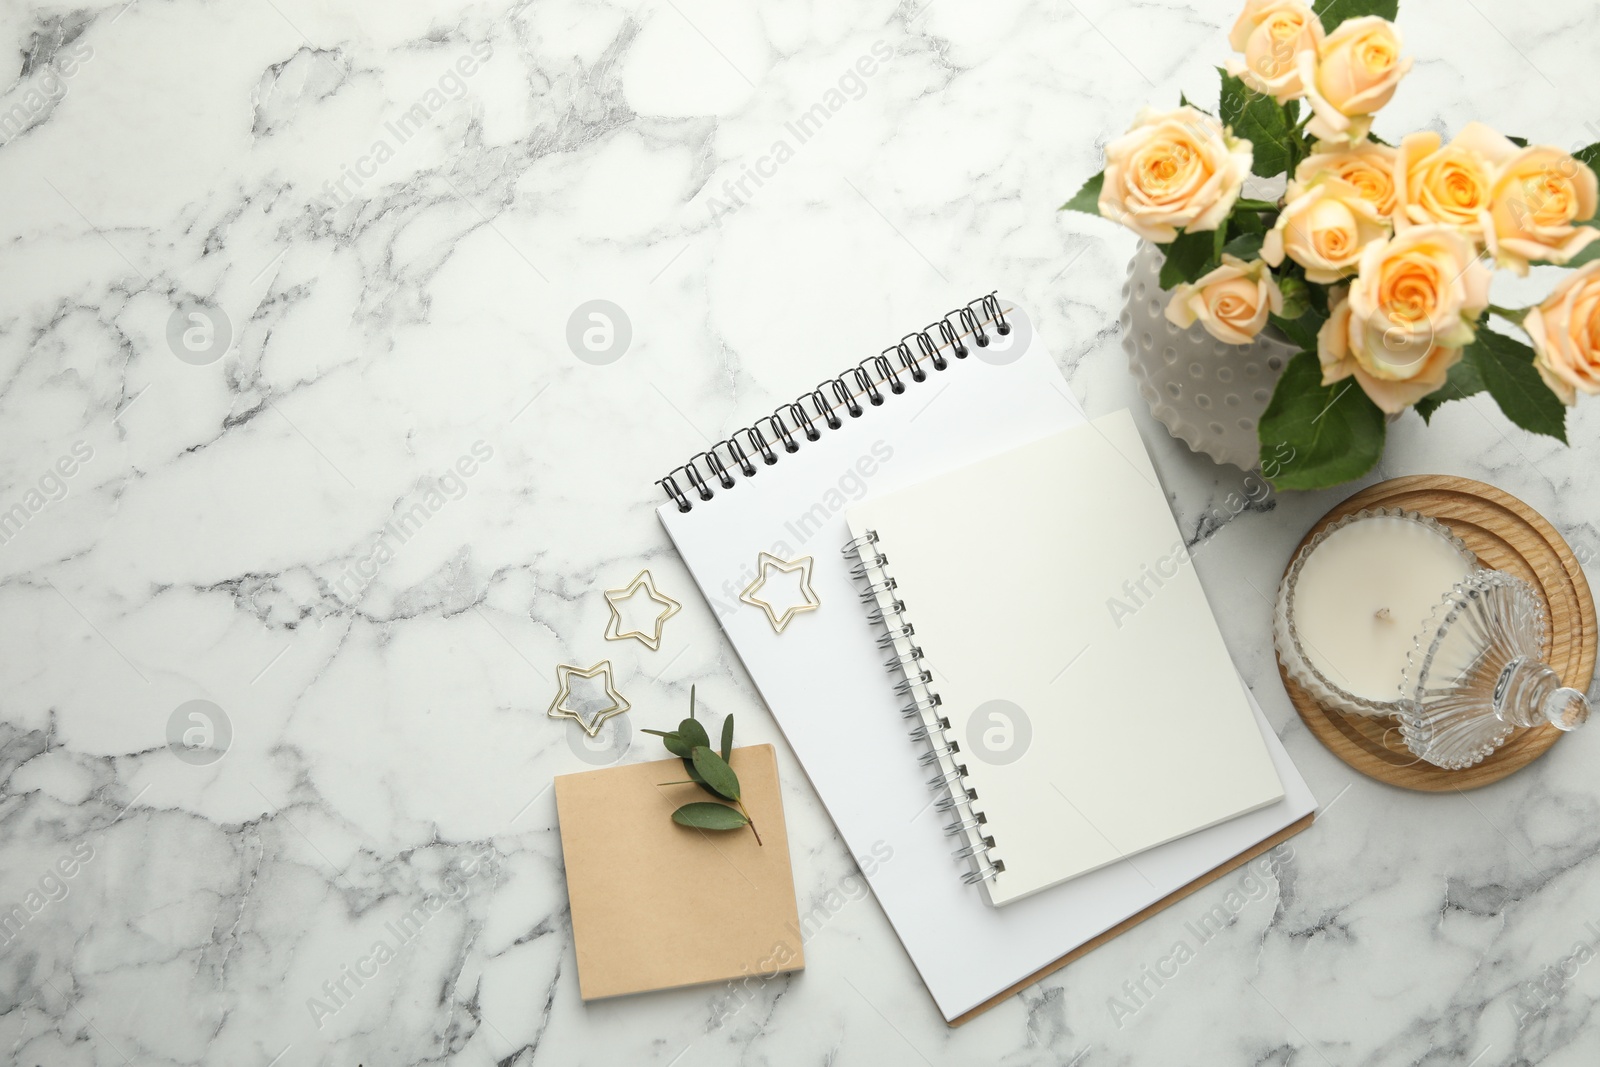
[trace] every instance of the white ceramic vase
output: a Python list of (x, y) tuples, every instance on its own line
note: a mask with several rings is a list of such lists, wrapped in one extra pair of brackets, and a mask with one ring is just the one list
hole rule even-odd
[(1299, 349), (1270, 327), (1248, 345), (1229, 345), (1210, 336), (1198, 323), (1184, 331), (1164, 318), (1170, 294), (1158, 284), (1164, 256), (1156, 245), (1143, 241), (1129, 263), (1121, 323), (1131, 371), (1153, 415), (1190, 448), (1219, 462), (1249, 471), (1259, 466), (1258, 422), (1286, 365)]

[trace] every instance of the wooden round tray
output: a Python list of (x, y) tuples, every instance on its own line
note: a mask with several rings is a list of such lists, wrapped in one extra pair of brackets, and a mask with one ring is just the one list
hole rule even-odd
[[(1548, 521), (1519, 499), (1491, 485), (1464, 478), (1428, 475), (1397, 478), (1371, 486), (1337, 505), (1312, 527), (1290, 558), (1290, 563), (1313, 537), (1329, 525), (1364, 508), (1397, 507), (1419, 512), (1449, 526), (1486, 566), (1525, 578), (1540, 590), (1551, 612), (1551, 627), (1546, 642), (1546, 660), (1567, 685), (1586, 692), (1595, 670), (1597, 635), (1595, 607), (1587, 581), (1571, 549)], [(1479, 765), (1451, 772), (1421, 761), (1406, 748), (1395, 719), (1351, 715), (1320, 705), (1287, 675), (1280, 661), (1279, 670), (1292, 703), (1313, 734), (1339, 758), (1362, 773), (1389, 784), (1424, 792), (1477, 788), (1502, 779), (1537, 759), (1563, 735), (1552, 725), (1521, 731)]]

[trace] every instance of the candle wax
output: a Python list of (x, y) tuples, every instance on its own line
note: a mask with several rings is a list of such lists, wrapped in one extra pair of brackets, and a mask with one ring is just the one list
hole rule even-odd
[(1305, 658), (1333, 684), (1354, 695), (1378, 702), (1396, 700), (1406, 661), (1421, 628), (1452, 586), (1472, 571), (1473, 561), (1439, 532), (1419, 522), (1397, 516), (1376, 516), (1344, 526), (1325, 539), (1303, 562), (1296, 587), (1293, 619)]

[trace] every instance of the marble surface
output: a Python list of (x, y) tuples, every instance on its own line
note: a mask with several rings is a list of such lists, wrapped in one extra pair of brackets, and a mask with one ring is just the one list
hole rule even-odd
[[(1600, 1054), (1600, 878), (1600, 738), (1577, 734), (1514, 779), (1471, 795), (1413, 796), (1358, 778), (1319, 746), (1292, 714), (1271, 661), (1268, 598), (1292, 545), (1341, 492), (1279, 496), (1184, 451), (1144, 413), (1116, 342), (1117, 291), (1135, 240), (1106, 223), (1055, 213), (1142, 104), (1211, 100), (1235, 4), (774, 2), (482, 3), (143, 0), (71, 7), (27, 1), (0, 11), (0, 203), (0, 508), (22, 507), (0, 550), (0, 903), (25, 915), (0, 948), (0, 1060), (30, 1065), (569, 1064), (1592, 1064)], [(1269, 871), (1226, 879), (957, 1031), (944, 1026), (823, 811), (655, 521), (655, 479), (675, 462), (948, 308), (996, 287), (1027, 305), (1091, 414), (1133, 404), (1242, 670), (1326, 809)], [(609, 654), (639, 723), (680, 715), (691, 683), (713, 708), (740, 712), (742, 740), (778, 744), (801, 910), (844, 899), (806, 948), (808, 968), (744, 995), (709, 987), (587, 1005), (579, 1001), (550, 780), (601, 760), (546, 717), (555, 663)], [(1473, 118), (1562, 146), (1600, 140), (1592, 51), (1600, 12), (1575, 0), (1405, 0), (1400, 21), (1418, 66), (1376, 129), (1456, 128)], [(1381, 475), (1437, 471), (1485, 479), (1526, 498), (1593, 560), (1600, 406), (1578, 409), (1569, 450), (1511, 429), (1487, 401), (1396, 424)], [(685, 605), (660, 652), (602, 642), (606, 590), (645, 566)], [(627, 350), (575, 357), (568, 321), (589, 300), (610, 300), (628, 321)], [(1203, 943), (1185, 925), (1221, 905), (1231, 921)], [(1499, 302), (1539, 295), (1551, 281), (1537, 273)], [(193, 729), (210, 744), (196, 755), (168, 741)], [(427, 919), (394, 938), (389, 925), (420, 908)]]

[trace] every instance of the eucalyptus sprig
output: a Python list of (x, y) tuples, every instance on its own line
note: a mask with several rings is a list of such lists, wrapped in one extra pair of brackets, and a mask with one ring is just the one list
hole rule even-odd
[(748, 825), (760, 846), (762, 842), (758, 831), (742, 803), (740, 783), (729, 762), (733, 746), (733, 715), (724, 718), (720, 736), (720, 752), (712, 748), (710, 738), (705, 729), (695, 718), (695, 687), (691, 686), (690, 716), (682, 720), (675, 732), (648, 730), (642, 732), (661, 737), (667, 750), (681, 759), (688, 778), (659, 785), (695, 784), (719, 800), (732, 801), (736, 808), (723, 803), (697, 802), (682, 805), (672, 813), (672, 820), (678, 824), (704, 830), (734, 830)]

